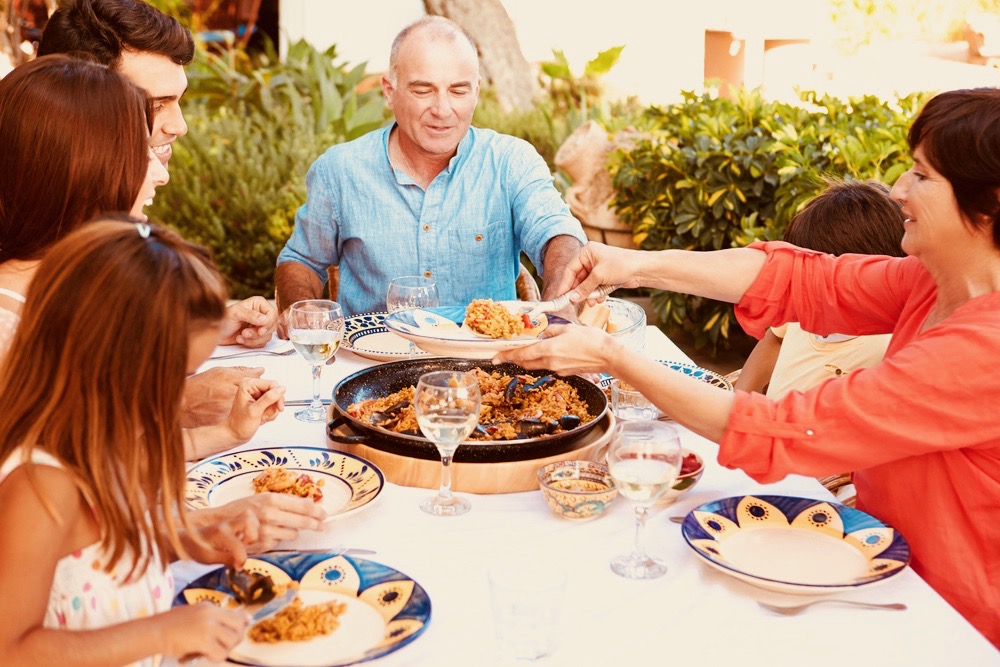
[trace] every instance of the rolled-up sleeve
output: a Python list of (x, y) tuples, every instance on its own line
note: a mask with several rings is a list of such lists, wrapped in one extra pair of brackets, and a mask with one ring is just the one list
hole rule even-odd
[(582, 244), (587, 244), (587, 238), (580, 223), (571, 213), (567, 205), (553, 183), (554, 179), (543, 159), (530, 144), (519, 139), (514, 141), (510, 157), (507, 179), (511, 197), (512, 215), (520, 246), (540, 273), (544, 271), (543, 260), (544, 249), (549, 240), (560, 235), (567, 235), (577, 239)]
[(310, 167), (306, 177), (307, 201), (297, 210), (293, 232), (278, 256), (277, 264), (292, 261), (300, 263), (310, 268), (325, 283), (327, 279), (327, 270), (331, 266), (339, 263), (338, 242), (339, 227), (336, 212), (336, 194), (328, 178), (330, 171), (329, 162), (332, 158), (329, 153), (322, 156)]
[(914, 258), (896, 258), (866, 255), (843, 255), (838, 257), (804, 249), (782, 242), (755, 242), (748, 247), (764, 251), (768, 257), (757, 278), (736, 306), (735, 315), (746, 332), (759, 339), (768, 327), (798, 321), (806, 331), (820, 335), (836, 333), (858, 335), (891, 333), (907, 300), (906, 287), (920, 263)]

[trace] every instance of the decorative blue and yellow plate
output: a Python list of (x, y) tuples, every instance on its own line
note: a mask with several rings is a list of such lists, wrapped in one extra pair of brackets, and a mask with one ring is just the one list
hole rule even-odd
[[(374, 360), (387, 361), (411, 358), (409, 341), (388, 330), (384, 324), (386, 312), (372, 312), (352, 316), (345, 319), (345, 326), (342, 347), (360, 356)], [(431, 355), (416, 347), (413, 351), (412, 358), (430, 357)]]
[(787, 496), (750, 495), (725, 498), (707, 503), (691, 511), (682, 524), (682, 533), (689, 546), (712, 567), (758, 587), (787, 593), (812, 594), (852, 590), (884, 581), (901, 572), (910, 561), (910, 548), (904, 537), (892, 527), (862, 511), (833, 502)]
[(254, 494), (253, 479), (267, 469), (280, 467), (290, 471), (306, 473), (316, 482), (321, 482), (322, 498), (318, 501), (326, 512), (328, 520), (365, 508), (379, 495), (385, 483), (382, 471), (372, 463), (356, 455), (320, 447), (296, 447), (271, 447), (247, 450), (217, 456), (200, 462), (188, 470), (186, 477), (185, 501), (188, 507), (195, 509), (219, 506)]
[[(344, 604), (345, 608), (338, 618), (339, 624), (332, 633), (301, 641), (280, 641), (273, 643), (257, 643), (246, 637), (231, 652), (228, 659), (235, 663), (271, 667), (338, 667), (376, 659), (400, 649), (418, 637), (430, 621), (431, 603), (426, 591), (408, 576), (380, 563), (348, 556), (333, 557), (322, 554), (265, 555), (247, 560), (245, 569), (269, 575), (277, 586), (298, 581), (299, 596), (306, 606), (334, 601)], [(223, 568), (200, 577), (184, 588), (174, 600), (174, 605), (193, 604), (205, 600), (224, 605), (233, 603)]]
[(660, 364), (679, 372), (717, 387), (731, 391), (733, 390), (733, 386), (731, 382), (723, 376), (713, 371), (691, 364), (666, 360), (657, 360)]
[[(731, 391), (733, 390), (733, 386), (731, 382), (723, 376), (713, 371), (691, 364), (666, 360), (656, 360), (662, 365), (679, 372), (717, 387)], [(601, 389), (609, 389), (613, 376), (603, 372), (596, 383)]]

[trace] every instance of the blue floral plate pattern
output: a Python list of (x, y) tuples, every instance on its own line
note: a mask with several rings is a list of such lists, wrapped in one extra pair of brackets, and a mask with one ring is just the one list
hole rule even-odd
[(887, 580), (905, 569), (910, 560), (910, 548), (903, 536), (892, 527), (862, 511), (830, 501), (783, 496), (747, 495), (720, 499), (701, 505), (686, 516), (681, 528), (685, 541), (706, 563), (725, 573), (759, 587), (788, 593), (813, 594), (852, 590)]
[[(352, 316), (345, 319), (345, 326), (342, 347), (360, 356), (371, 359), (384, 361), (410, 358), (409, 342), (389, 330), (384, 323), (387, 312), (372, 312)], [(413, 358), (430, 357), (428, 353), (418, 348), (413, 353)]]
[[(733, 390), (733, 386), (731, 382), (721, 375), (713, 371), (691, 364), (666, 360), (656, 360), (662, 365), (679, 372), (717, 387), (731, 391)], [(604, 389), (608, 389), (613, 378), (610, 374), (602, 373), (597, 382), (598, 386)]]
[(378, 496), (385, 484), (383, 472), (372, 463), (356, 455), (317, 447), (271, 447), (247, 450), (217, 456), (200, 462), (188, 470), (186, 477), (185, 501), (188, 507), (195, 509), (220, 506), (237, 499), (254, 495), (252, 480), (266, 469), (276, 467), (306, 473), (322, 484), (323, 497), (319, 502), (327, 513), (327, 520), (364, 508)]
[[(426, 592), (416, 581), (392, 568), (373, 561), (347, 556), (332, 557), (324, 554), (266, 555), (246, 560), (245, 569), (267, 575), (279, 586), (298, 581), (299, 595), (306, 606), (335, 600), (347, 606), (339, 618), (339, 625), (332, 633), (303, 641), (284, 641), (273, 643), (257, 643), (245, 637), (230, 654), (229, 662), (270, 667), (336, 667), (374, 660), (400, 649), (414, 640), (424, 631), (431, 618), (431, 602)], [(222, 605), (233, 604), (224, 571), (221, 567), (198, 578), (182, 590), (174, 600), (174, 606), (208, 601)]]

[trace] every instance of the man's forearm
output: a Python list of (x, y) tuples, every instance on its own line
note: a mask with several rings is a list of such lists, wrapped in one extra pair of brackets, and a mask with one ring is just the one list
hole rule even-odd
[(284, 312), (291, 304), (301, 300), (323, 298), (323, 284), (320, 278), (308, 267), (296, 261), (287, 261), (277, 265), (275, 274), (276, 304), (279, 312)]
[(576, 257), (582, 247), (581, 243), (574, 237), (567, 235), (560, 235), (551, 239), (547, 244), (543, 254), (543, 279), (544, 283), (542, 293), (543, 299), (550, 299), (560, 295), (552, 293), (560, 282), (566, 267), (572, 259)]

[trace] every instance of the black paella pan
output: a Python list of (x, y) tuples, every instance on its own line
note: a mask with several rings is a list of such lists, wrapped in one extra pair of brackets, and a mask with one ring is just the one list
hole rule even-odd
[[(349, 406), (360, 401), (385, 397), (408, 386), (415, 386), (423, 373), (444, 370), (467, 371), (477, 367), (487, 372), (497, 371), (510, 376), (527, 373), (536, 377), (553, 374), (547, 371), (528, 371), (514, 364), (493, 364), (486, 360), (451, 358), (434, 358), (397, 361), (365, 368), (341, 380), (334, 389), (333, 400), (336, 415), (327, 428), (330, 439), (359, 443), (390, 453), (427, 460), (439, 460), (440, 456), (435, 445), (425, 437), (390, 431), (359, 420), (346, 412)], [(453, 461), (481, 463), (515, 461), (555, 456), (575, 449), (579, 440), (599, 423), (608, 409), (606, 395), (595, 384), (579, 376), (558, 376), (574, 388), (594, 419), (565, 432), (513, 440), (468, 441), (458, 448)], [(343, 425), (350, 427), (351, 433), (343, 434)]]

